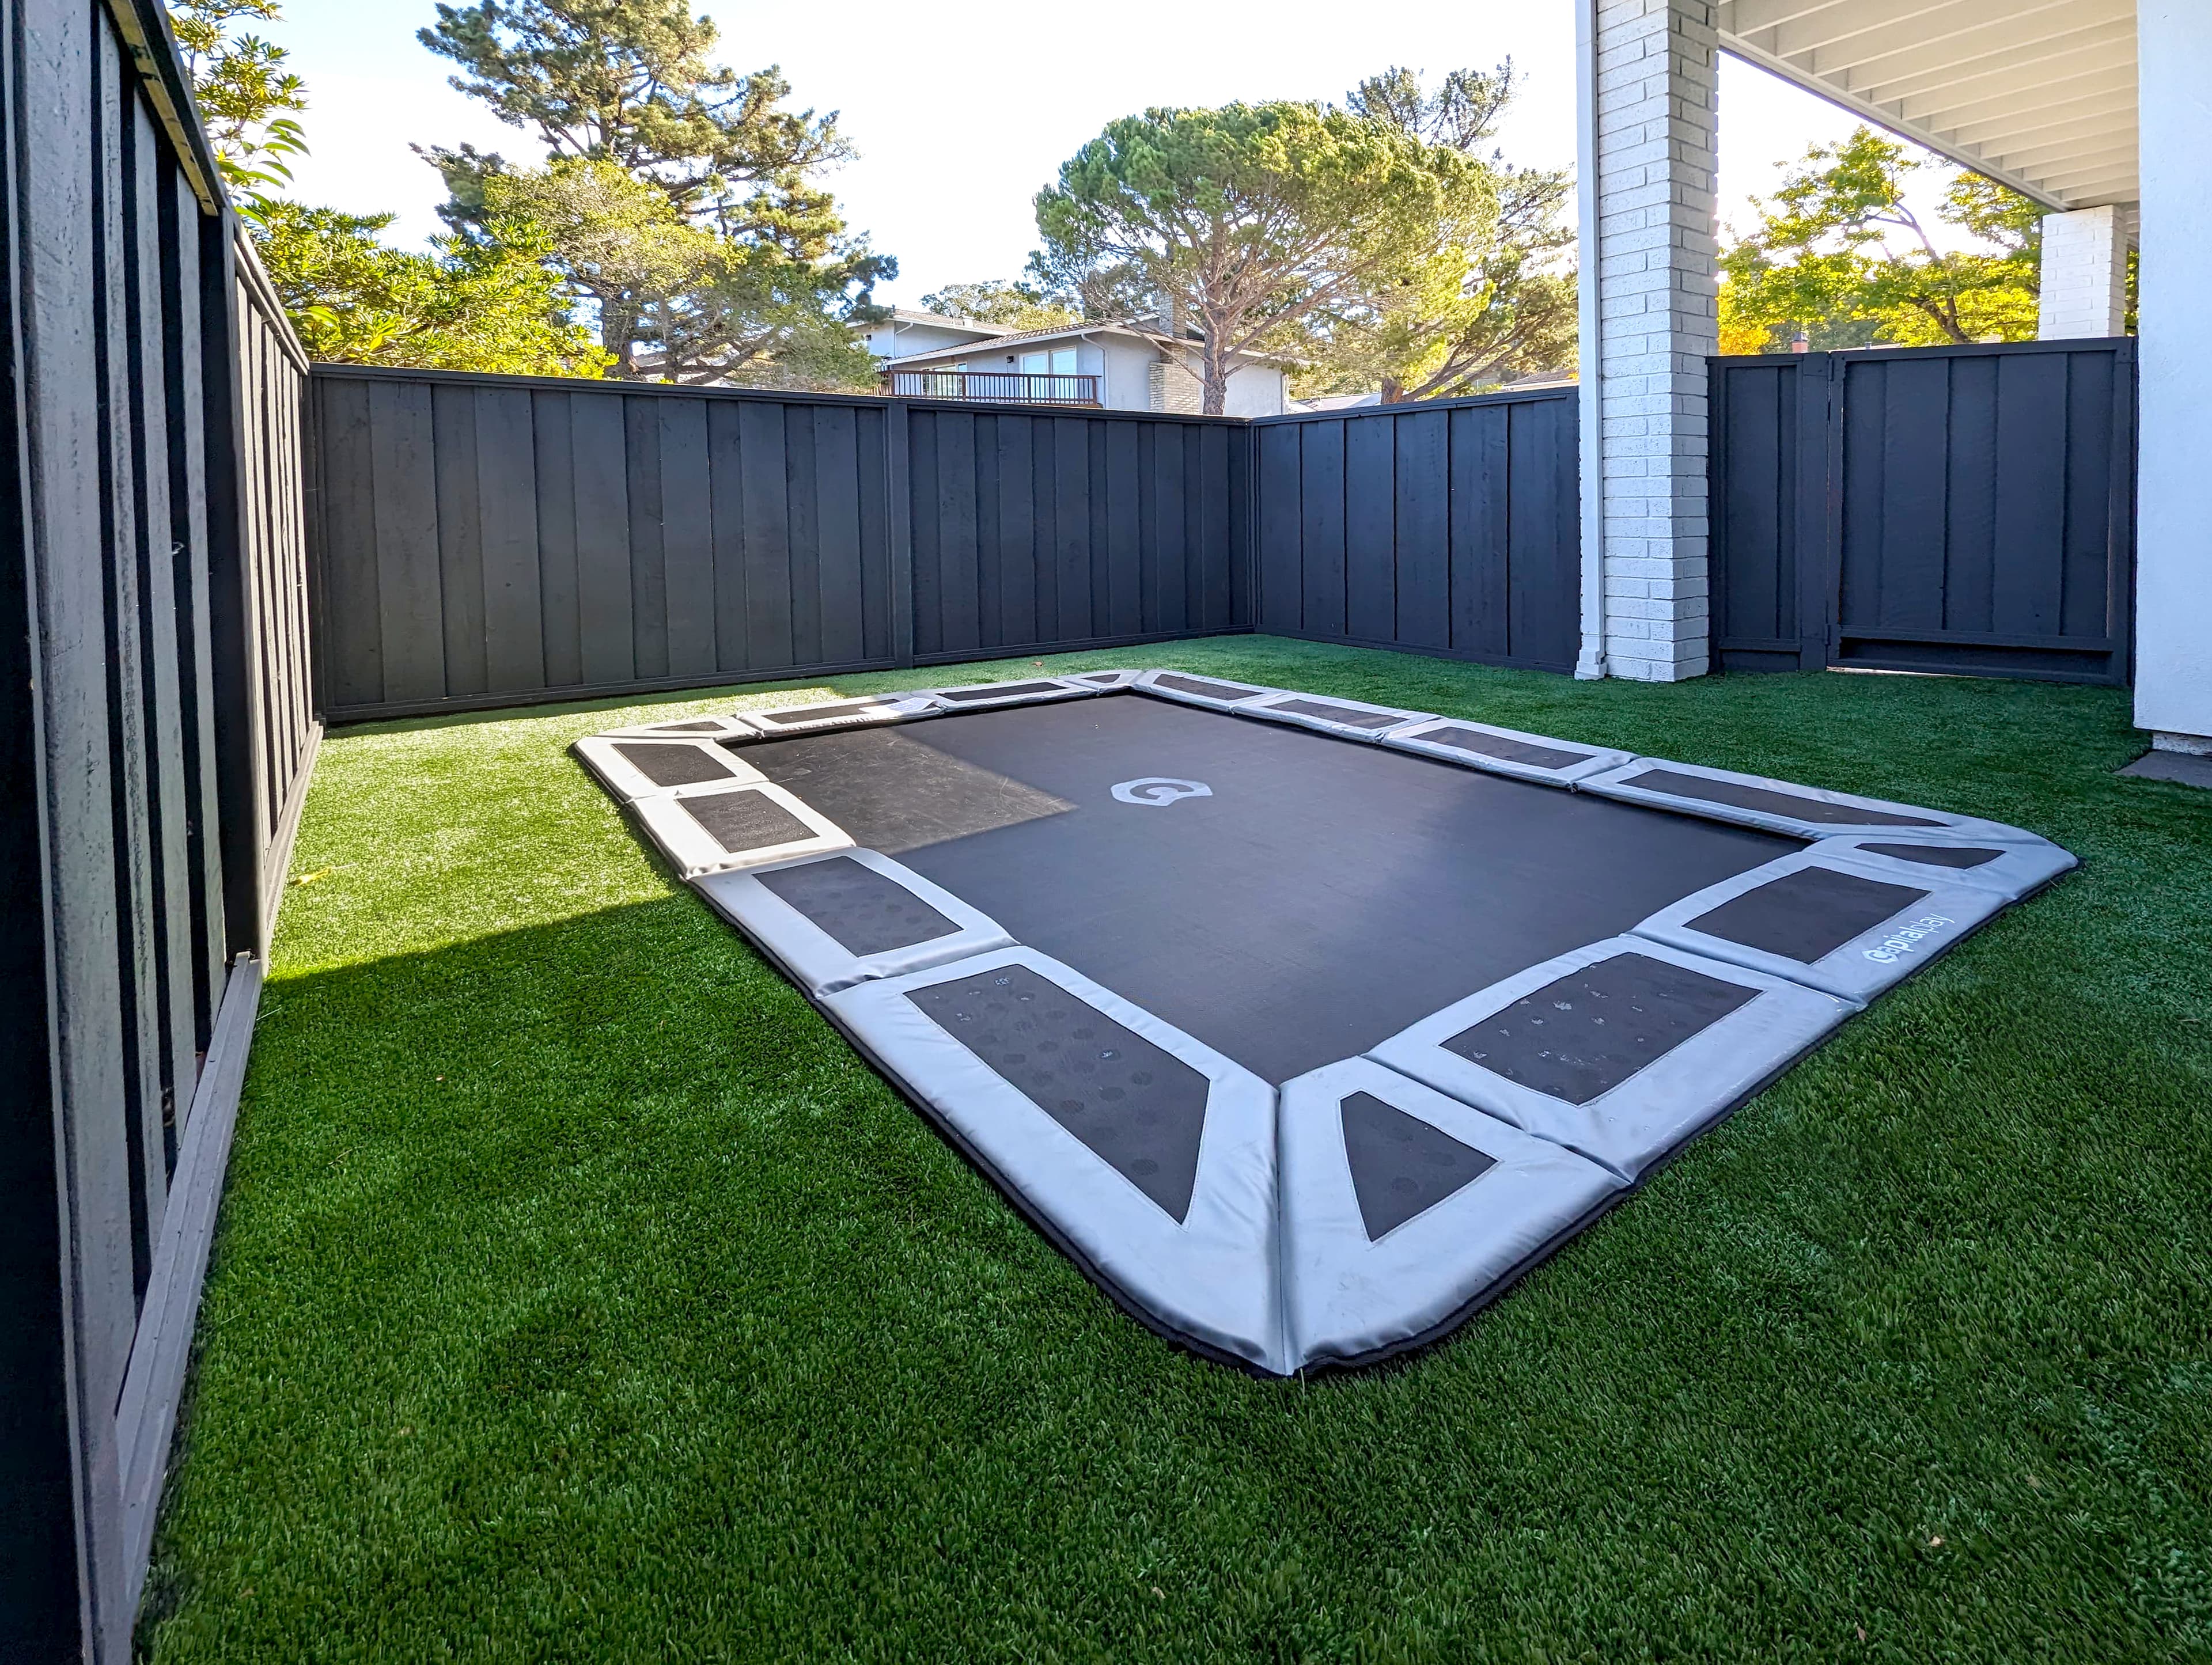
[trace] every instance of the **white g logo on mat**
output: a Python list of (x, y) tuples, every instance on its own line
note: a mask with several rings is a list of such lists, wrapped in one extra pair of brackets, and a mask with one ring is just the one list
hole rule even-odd
[(1202, 782), (1164, 777), (1145, 777), (1116, 784), (1111, 789), (1111, 796), (1118, 801), (1132, 805), (1162, 805), (1183, 799), (1212, 796), (1210, 787)]

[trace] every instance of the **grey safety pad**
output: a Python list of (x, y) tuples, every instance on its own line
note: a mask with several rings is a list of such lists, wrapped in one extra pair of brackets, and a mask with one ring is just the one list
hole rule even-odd
[(611, 793), (626, 804), (702, 785), (760, 781), (765, 777), (713, 738), (605, 736), (594, 736), (576, 742), (572, 749), (577, 757)]
[(1472, 768), (1548, 784), (1568, 786), (1632, 761), (1632, 754), (1449, 717), (1393, 731), (1382, 737), (1383, 744)]
[(703, 897), (801, 987), (817, 997), (872, 979), (899, 975), (1013, 945), (1010, 937), (990, 918), (910, 869), (874, 851), (854, 848), (768, 866), (704, 875), (693, 882)]
[(1146, 670), (1128, 685), (1136, 691), (1218, 710), (1237, 708), (1246, 702), (1289, 691), (1164, 669)]
[(671, 720), (613, 729), (597, 738), (613, 739), (634, 738), (713, 739), (731, 736), (742, 737), (752, 732), (742, 720), (732, 716), (712, 715)]
[(2003, 823), (1725, 770), (1641, 757), (1633, 762), (1579, 781), (1577, 789), (1608, 797), (1809, 839), (1888, 831), (2002, 842), (2033, 842), (2038, 836)]
[(1960, 883), (1950, 870), (1869, 856), (1825, 840), (1810, 849), (1698, 891), (1636, 927), (1635, 935), (1790, 979), (1861, 1005), (1947, 950), (2007, 904), (2002, 891)]
[(1823, 1037), (1854, 1009), (1849, 1003), (1790, 981), (1635, 936), (1622, 936), (1563, 954), (1456, 1002), (1371, 1048), (1369, 1056), (1538, 1136), (1579, 1152), (1630, 1181), (1731, 1109)]
[(929, 691), (948, 710), (970, 710), (1082, 697), (1097, 694), (1100, 690), (1077, 678), (1034, 678), (1023, 679), (939, 688)]
[(676, 789), (660, 796), (634, 800), (630, 808), (644, 829), (683, 877), (689, 878), (851, 847), (853, 841), (841, 829), (783, 788), (764, 781)]
[(1141, 669), (1130, 668), (1075, 673), (1068, 679), (1084, 684), (1102, 691), (1118, 690), (1129, 686), (1146, 672)]
[(1282, 694), (1237, 707), (1241, 714), (1291, 723), (1341, 738), (1374, 741), (1395, 730), (1431, 720), (1432, 714), (1374, 705), (1367, 702), (1299, 694)]
[(1821, 841), (1821, 849), (1870, 865), (1870, 870), (1895, 874), (1900, 882), (1920, 883), (1938, 879), (1965, 887), (1995, 890), (2008, 901), (2022, 900), (2079, 864), (2064, 848), (2039, 838), (2018, 843), (1975, 841), (1948, 836), (1896, 835), (1837, 838)]
[(813, 732), (832, 729), (906, 720), (945, 708), (929, 693), (862, 696), (784, 708), (758, 710), (738, 714), (751, 735), (761, 737)]
[(1153, 1326), (1205, 1350), (1278, 1374), (1286, 1373), (1277, 1278), (1274, 1091), (1249, 1071), (1055, 961), (1017, 947), (902, 976), (862, 982), (826, 996), (823, 1006), (885, 1073), (921, 1105), (1028, 1214), (1119, 1300)]
[(1432, 1338), (1462, 1320), (1594, 1215), (1624, 1188), (1623, 1180), (1602, 1167), (1364, 1058), (1330, 1064), (1285, 1084), (1278, 1111), (1284, 1299), (1291, 1358), (1298, 1367), (1367, 1362)]

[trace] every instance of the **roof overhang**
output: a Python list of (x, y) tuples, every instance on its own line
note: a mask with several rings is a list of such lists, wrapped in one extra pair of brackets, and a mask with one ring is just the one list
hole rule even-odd
[(1718, 0), (1721, 47), (1864, 118), (2059, 210), (2136, 202), (2139, 197), (2136, 0)]

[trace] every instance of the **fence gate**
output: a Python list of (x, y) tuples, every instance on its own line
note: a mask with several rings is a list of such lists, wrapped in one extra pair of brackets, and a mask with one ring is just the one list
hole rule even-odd
[(2136, 345), (2120, 339), (1712, 359), (1711, 498), (1715, 652), (1723, 670), (1887, 669), (2126, 685), (2130, 678)]

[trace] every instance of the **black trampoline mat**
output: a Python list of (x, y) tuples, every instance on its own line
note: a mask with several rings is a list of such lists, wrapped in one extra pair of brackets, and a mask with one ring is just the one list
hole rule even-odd
[[(1554, 956), (1622, 933), (1686, 896), (1802, 847), (1798, 841), (1463, 769), (1439, 760), (1146, 696), (1110, 692), (1094, 698), (960, 714), (906, 724), (793, 736), (748, 746), (746, 758), (865, 847), (893, 856), (998, 921), (1017, 940), (1064, 963), (1276, 1084), (1368, 1048), (1450, 1003)], [(1157, 803), (1116, 801), (1114, 787), (1150, 780), (1203, 783), (1211, 793)]]

